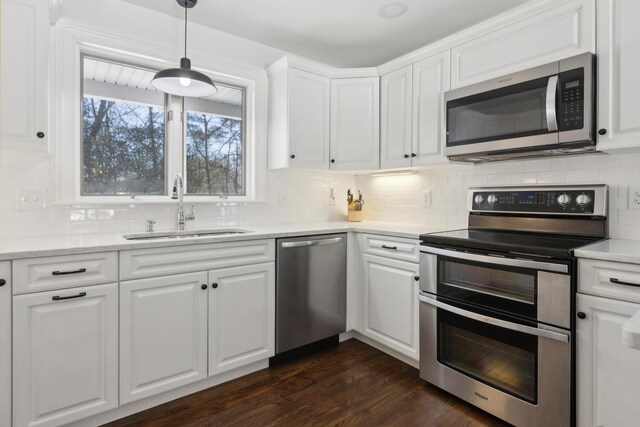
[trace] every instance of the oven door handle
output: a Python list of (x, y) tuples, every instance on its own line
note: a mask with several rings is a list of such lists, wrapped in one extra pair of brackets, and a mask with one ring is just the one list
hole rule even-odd
[(466, 310), (447, 304), (425, 295), (419, 295), (419, 301), (423, 302), (436, 307), (461, 316), (478, 321), (511, 330), (537, 336), (551, 339), (567, 343), (569, 342), (569, 335), (553, 331), (528, 326), (493, 318)]
[(448, 256), (448, 257), (469, 260), (489, 264), (510, 266), (563, 273), (568, 273), (568, 266), (563, 264), (559, 264), (521, 259), (509, 258), (483, 255), (479, 255), (471, 253), (454, 251), (428, 246), (421, 246), (420, 251), (437, 255)]

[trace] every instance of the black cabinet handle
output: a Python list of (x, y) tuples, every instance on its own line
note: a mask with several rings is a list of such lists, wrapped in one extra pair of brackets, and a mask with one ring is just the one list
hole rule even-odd
[(381, 245), (382, 248), (387, 249), (393, 250), (397, 250), (397, 248), (398, 247), (394, 246), (383, 245), (385, 244)]
[(586, 318), (586, 314), (583, 312), (579, 312), (578, 311), (577, 316), (580, 319), (584, 319)]
[(6, 280), (4, 279), (0, 279), (0, 287), (4, 286), (6, 284)]
[(414, 280), (417, 281), (419, 281), (419, 276), (414, 276)]
[(330, 161), (331, 163), (335, 163), (335, 159), (331, 159)]
[(412, 158), (417, 156), (417, 154), (413, 153), (411, 153), (411, 156)]
[(82, 273), (86, 272), (86, 268), (81, 268), (76, 270), (60, 271), (52, 271), (52, 275), (56, 276), (58, 275), (62, 275), (75, 274)]
[(406, 159), (410, 157), (409, 154), (404, 154), (404, 158)]
[(72, 299), (76, 298), (80, 298), (86, 296), (86, 292), (80, 292), (79, 294), (70, 296), (63, 297), (59, 296), (53, 296), (52, 299), (53, 300), (55, 301)]
[(208, 284), (202, 284), (201, 287), (202, 290), (206, 290), (208, 286), (206, 285)]
[(295, 159), (295, 155), (293, 154), (291, 154), (290, 157), (291, 159)]
[(610, 282), (616, 284), (618, 284), (628, 286), (640, 287), (640, 284), (636, 283), (622, 281), (616, 278), (610, 278)]
[(606, 135), (607, 133), (607, 129), (601, 128), (603, 129), (601, 129), (598, 131), (599, 135)]
[(218, 287), (218, 283), (212, 283), (211, 287), (215, 289), (216, 288)]
[(45, 133), (41, 131), (40, 131), (36, 133), (36, 136), (41, 139), (45, 137)]

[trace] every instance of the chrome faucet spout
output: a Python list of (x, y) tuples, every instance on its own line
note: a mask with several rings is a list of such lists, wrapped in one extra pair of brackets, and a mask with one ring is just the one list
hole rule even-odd
[(183, 179), (180, 173), (177, 173), (174, 178), (171, 199), (179, 199), (178, 205), (177, 218), (178, 230), (183, 231), (185, 228), (185, 220), (195, 220), (195, 215), (193, 211), (193, 207), (192, 205), (191, 214), (185, 215), (184, 209), (183, 194), (184, 192)]

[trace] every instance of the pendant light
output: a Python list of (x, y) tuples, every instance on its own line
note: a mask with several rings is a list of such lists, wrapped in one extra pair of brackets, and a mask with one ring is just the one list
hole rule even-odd
[(186, 53), (187, 49), (187, 10), (193, 7), (197, 4), (197, 0), (176, 0), (179, 5), (185, 9), (185, 34), (184, 38), (185, 44), (185, 55), (180, 61), (180, 68), (174, 68), (162, 70), (155, 75), (151, 83), (157, 89), (163, 92), (179, 96), (196, 97), (203, 97), (212, 95), (216, 93), (218, 89), (210, 78), (204, 74), (191, 69), (191, 62)]

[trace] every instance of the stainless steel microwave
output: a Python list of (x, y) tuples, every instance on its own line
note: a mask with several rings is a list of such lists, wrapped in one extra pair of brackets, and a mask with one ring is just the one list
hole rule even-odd
[(445, 154), (452, 160), (475, 162), (587, 152), (595, 150), (595, 56), (589, 52), (580, 55), (495, 79), (445, 92), (446, 118), (446, 139)]

